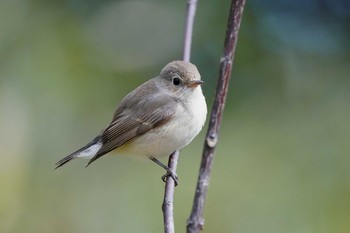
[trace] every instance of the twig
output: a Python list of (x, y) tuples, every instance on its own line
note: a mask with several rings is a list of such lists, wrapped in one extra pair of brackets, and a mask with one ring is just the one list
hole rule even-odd
[[(164, 232), (167, 233), (174, 233), (174, 226), (173, 205), (173, 201), (175, 185), (175, 181), (171, 178), (167, 178), (166, 180), (164, 198), (162, 206), (164, 225)], [(175, 174), (176, 172), (178, 156), (179, 156), (179, 151), (174, 151), (169, 158), (168, 166)]]
[[(173, 203), (174, 195), (175, 181), (171, 178), (167, 178), (166, 180), (164, 198), (162, 207), (164, 224), (164, 233), (175, 233), (174, 226)], [(189, 62), (190, 60), (190, 56), (192, 36), (193, 26), (196, 9), (197, 4), (197, 0), (187, 0), (187, 9), (185, 25), (184, 39), (183, 60)], [(168, 167), (174, 172), (176, 172), (177, 165), (177, 161), (179, 156), (179, 151), (176, 151), (170, 155), (168, 163)]]
[(193, 27), (196, 10), (197, 4), (197, 0), (188, 0), (187, 3), (186, 25), (185, 28), (184, 39), (183, 56), (183, 60), (188, 62), (190, 61), (190, 57), (191, 47), (192, 37)]
[(204, 221), (203, 215), (206, 196), (207, 193), (215, 149), (218, 141), (218, 134), (219, 132), (228, 89), (235, 49), (243, 11), (245, 3), (245, 0), (232, 0), (228, 22), (224, 47), (223, 55), (220, 61), (220, 68), (216, 94), (211, 115), (204, 145), (198, 180), (191, 214), (187, 223), (187, 233), (198, 233), (203, 229)]

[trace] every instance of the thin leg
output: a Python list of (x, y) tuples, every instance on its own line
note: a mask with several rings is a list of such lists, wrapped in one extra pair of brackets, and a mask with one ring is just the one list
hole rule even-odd
[(149, 159), (151, 160), (161, 167), (167, 171), (167, 173), (161, 177), (164, 182), (166, 181), (166, 178), (170, 176), (174, 180), (175, 184), (176, 187), (178, 184), (178, 178), (176, 174), (168, 167), (161, 162), (157, 159), (154, 157), (150, 156)]

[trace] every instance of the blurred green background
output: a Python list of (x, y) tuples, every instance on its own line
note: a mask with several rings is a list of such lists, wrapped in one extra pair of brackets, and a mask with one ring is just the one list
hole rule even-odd
[[(55, 162), (91, 140), (110, 120), (116, 105), (129, 91), (150, 78), (156, 76), (164, 65), (173, 59), (181, 59), (183, 30), (185, 14), (185, 1), (11, 0), (0, 0), (0, 7), (0, 194), (0, 232), (67, 232), (121, 232), (163, 232), (161, 207), (164, 185), (160, 179), (164, 171), (151, 162), (115, 156), (107, 156), (85, 169), (86, 160), (77, 160), (58, 170), (53, 170)], [(205, 232), (276, 233), (349, 233), (350, 223), (350, 4), (347, 0), (266, 1), (248, 0), (241, 28), (231, 84), (205, 208)], [(204, 91), (209, 107), (212, 105), (230, 2), (224, 1), (199, 1), (193, 39), (192, 60), (198, 67), (205, 82)], [(180, 181), (175, 194), (175, 216), (177, 232), (183, 232), (191, 209), (205, 130), (182, 152), (178, 169)]]

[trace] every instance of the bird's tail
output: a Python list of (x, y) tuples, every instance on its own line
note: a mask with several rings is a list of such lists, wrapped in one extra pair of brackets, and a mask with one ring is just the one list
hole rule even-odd
[(67, 156), (60, 160), (54, 165), (56, 165), (55, 169), (56, 169), (62, 166), (68, 162), (76, 158), (89, 158), (87, 159), (94, 157), (94, 156), (102, 146), (102, 143), (101, 136), (98, 136), (85, 146)]

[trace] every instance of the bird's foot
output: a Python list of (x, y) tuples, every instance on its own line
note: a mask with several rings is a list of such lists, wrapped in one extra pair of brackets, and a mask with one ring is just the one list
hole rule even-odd
[(167, 178), (170, 177), (174, 180), (175, 186), (175, 187), (177, 186), (179, 182), (178, 181), (178, 176), (170, 169), (168, 169), (166, 174), (161, 177), (164, 183), (165, 181), (166, 183)]

